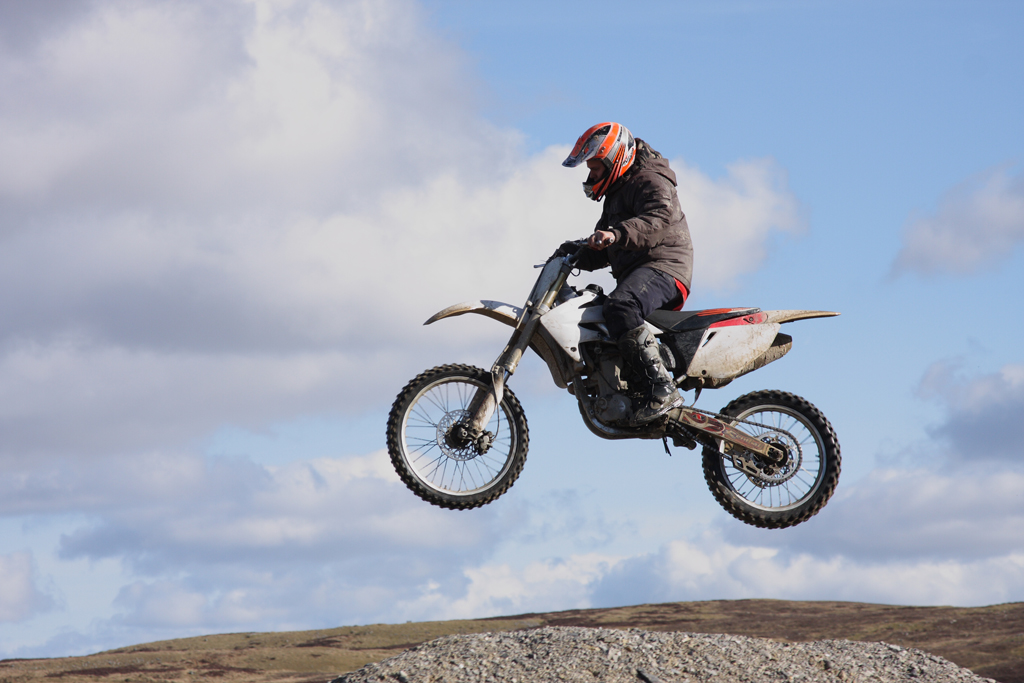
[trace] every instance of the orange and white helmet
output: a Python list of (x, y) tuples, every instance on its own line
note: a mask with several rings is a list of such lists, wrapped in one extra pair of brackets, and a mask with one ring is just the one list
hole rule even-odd
[(591, 127), (581, 135), (570, 154), (563, 162), (563, 166), (575, 167), (593, 158), (602, 161), (608, 171), (603, 177), (593, 182), (589, 179), (583, 184), (586, 195), (596, 201), (600, 200), (611, 185), (615, 183), (633, 164), (636, 154), (635, 140), (629, 130), (620, 124), (612, 122), (604, 122)]

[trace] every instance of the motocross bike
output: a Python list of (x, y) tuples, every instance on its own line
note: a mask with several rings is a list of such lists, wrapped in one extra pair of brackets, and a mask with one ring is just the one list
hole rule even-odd
[[(468, 313), (480, 314), (514, 328), (510, 340), (489, 371), (466, 365), (446, 365), (427, 370), (409, 382), (395, 400), (387, 422), (387, 444), (392, 463), (403, 482), (423, 500), (448, 509), (470, 509), (492, 502), (509, 489), (523, 468), (528, 450), (528, 426), (522, 406), (506, 384), (529, 347), (544, 360), (556, 385), (575, 396), (585, 426), (603, 439), (657, 439), (690, 449), (702, 446), (704, 477), (714, 497), (729, 513), (745, 523), (764, 528), (785, 528), (801, 523), (822, 509), (837, 486), (841, 463), (839, 442), (827, 418), (805, 399), (780, 391), (757, 391), (737, 398), (716, 413), (684, 405), (651, 422), (634, 427), (630, 418), (644, 396), (645, 384), (623, 359), (603, 320), (603, 291), (594, 284), (580, 290), (566, 284), (584, 244), (574, 253), (548, 259), (523, 307), (487, 300), (460, 303), (436, 313), (425, 324)], [(839, 315), (828, 311), (724, 308), (688, 311), (657, 310), (645, 319), (658, 341), (661, 358), (681, 391), (695, 390), (694, 405), (703, 389), (720, 387), (783, 356), (791, 349), (792, 337), (779, 331), (781, 324), (797, 320)]]

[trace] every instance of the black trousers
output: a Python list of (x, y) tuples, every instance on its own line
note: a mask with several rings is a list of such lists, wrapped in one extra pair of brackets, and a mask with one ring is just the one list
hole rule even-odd
[(683, 297), (673, 277), (659, 270), (648, 267), (641, 267), (632, 271), (617, 282), (617, 286), (608, 296), (604, 304), (604, 318), (611, 337), (617, 340), (626, 332), (643, 325), (647, 315), (660, 308), (674, 308), (683, 302)]

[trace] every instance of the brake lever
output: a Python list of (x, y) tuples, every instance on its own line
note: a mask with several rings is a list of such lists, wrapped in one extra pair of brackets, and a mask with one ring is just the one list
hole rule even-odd
[[(559, 258), (567, 258), (572, 259), (569, 265), (575, 265), (575, 261), (582, 251), (584, 249), (589, 248), (587, 238), (573, 241), (579, 248), (575, 254), (567, 254)], [(533, 268), (543, 268), (550, 260), (543, 263), (534, 265)]]

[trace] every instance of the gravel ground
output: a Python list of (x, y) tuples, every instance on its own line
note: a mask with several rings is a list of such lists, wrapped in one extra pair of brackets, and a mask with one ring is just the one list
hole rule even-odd
[(590, 683), (692, 683), (708, 681), (719, 683), (794, 683), (798, 681), (856, 683), (910, 681), (921, 683), (978, 683), (991, 681), (930, 653), (882, 643), (866, 643), (841, 640), (804, 643), (781, 643), (765, 639), (737, 636), (563, 627), (548, 627), (532, 630), (442, 637), (335, 679), (332, 683), (479, 683), (490, 680), (505, 683), (585, 682)]

